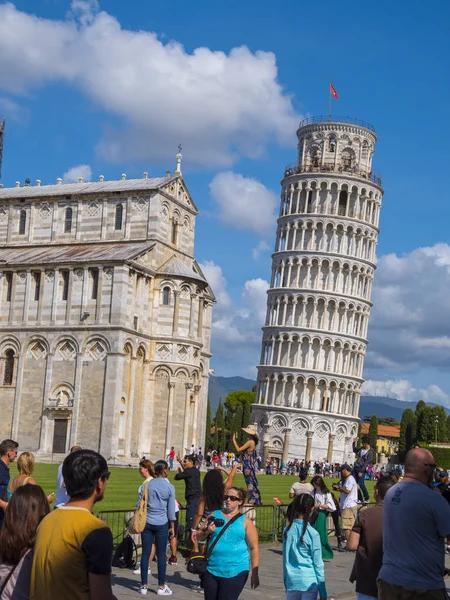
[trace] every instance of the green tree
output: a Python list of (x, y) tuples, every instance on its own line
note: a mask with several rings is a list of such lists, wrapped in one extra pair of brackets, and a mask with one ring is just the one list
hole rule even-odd
[(216, 428), (218, 432), (218, 442), (216, 450), (222, 453), (225, 449), (225, 431), (224, 412), (223, 403), (220, 401), (216, 412), (215, 421)]
[(369, 442), (371, 446), (374, 450), (376, 456), (377, 451), (378, 429), (378, 419), (376, 415), (373, 415), (370, 422), (369, 430), (368, 434)]
[(400, 427), (399, 452), (399, 460), (404, 461), (406, 454), (412, 447), (416, 441), (417, 419), (415, 412), (411, 409), (407, 409), (403, 412)]
[(205, 433), (204, 452), (205, 456), (208, 449), (209, 447), (210, 449), (211, 443), (211, 422), (212, 424), (211, 410), (210, 399), (208, 395), (207, 403), (206, 426)]
[(243, 408), (242, 427), (246, 427), (251, 423), (252, 409), (251, 404), (247, 403), (246, 403)]
[(238, 390), (230, 393), (226, 396), (225, 401), (225, 406), (235, 412), (238, 405), (243, 405), (246, 403), (253, 404), (255, 401), (255, 391)]
[(358, 431), (357, 438), (358, 436), (357, 446), (360, 447), (362, 446), (362, 422), (360, 421), (358, 425)]
[(215, 420), (214, 422), (214, 427), (213, 446), (213, 450), (215, 450), (217, 451), (219, 443), (219, 439), (218, 430)]
[(434, 440), (434, 416), (435, 416), (431, 407), (424, 405), (419, 412), (416, 408), (417, 420), (417, 440), (428, 443)]
[(427, 407), (426, 403), (422, 400), (419, 400), (416, 406), (415, 411), (416, 417), (419, 418), (420, 413)]
[(447, 441), (447, 414), (443, 406), (438, 405), (431, 408), (433, 419), (433, 435), (430, 441), (445, 442)]
[(446, 422), (447, 430), (447, 441), (450, 441), (450, 414), (447, 418)]

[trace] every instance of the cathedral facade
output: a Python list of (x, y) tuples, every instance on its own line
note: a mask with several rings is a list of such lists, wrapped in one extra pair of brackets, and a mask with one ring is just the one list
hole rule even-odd
[(165, 456), (172, 445), (183, 451), (193, 443), (202, 446), (205, 435), (212, 309), (215, 297), (194, 257), (195, 218), (198, 212), (181, 176), (179, 155), (176, 173), (163, 177), (128, 180), (124, 174), (119, 181), (80, 182), (72, 184), (40, 185), (0, 189), (0, 413), (0, 437), (17, 439), (21, 448), (35, 452), (40, 460), (57, 458), (75, 444), (98, 451), (110, 461), (128, 463), (143, 455), (157, 460)]

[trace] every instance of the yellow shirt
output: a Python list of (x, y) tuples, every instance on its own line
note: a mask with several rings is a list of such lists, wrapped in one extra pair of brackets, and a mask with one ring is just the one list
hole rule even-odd
[(30, 598), (34, 600), (91, 600), (89, 589), (89, 573), (105, 575), (110, 574), (113, 548), (112, 534), (108, 526), (86, 509), (66, 505), (56, 509), (44, 518), (37, 531), (31, 579)]

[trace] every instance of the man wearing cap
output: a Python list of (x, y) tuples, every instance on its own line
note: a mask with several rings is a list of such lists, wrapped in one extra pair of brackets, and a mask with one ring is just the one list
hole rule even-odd
[(352, 475), (352, 468), (347, 464), (343, 464), (340, 469), (341, 475), (341, 481), (337, 484), (333, 484), (333, 489), (340, 492), (340, 504), (342, 519), (342, 528), (344, 531), (346, 539), (348, 539), (356, 519), (358, 500), (358, 488), (355, 479)]
[(197, 457), (193, 455), (187, 455), (182, 462), (180, 454), (178, 454), (177, 459), (180, 465), (174, 479), (177, 480), (185, 480), (186, 516), (186, 536), (187, 538), (192, 526), (193, 520), (197, 512), (198, 503), (201, 493), (200, 472), (196, 467)]

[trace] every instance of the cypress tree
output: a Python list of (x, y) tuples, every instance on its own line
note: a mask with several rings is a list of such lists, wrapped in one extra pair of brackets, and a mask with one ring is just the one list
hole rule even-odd
[(225, 449), (225, 430), (224, 413), (222, 401), (220, 400), (217, 410), (216, 415), (215, 421), (216, 425), (216, 429), (218, 430), (218, 445), (217, 450), (222, 453)]
[(412, 447), (416, 441), (417, 418), (415, 412), (411, 409), (407, 409), (403, 412), (400, 427), (399, 452), (399, 460), (404, 461), (406, 454)]
[(251, 405), (247, 402), (246, 401), (243, 408), (242, 427), (247, 427), (251, 422), (252, 410)]
[(450, 441), (450, 414), (447, 418), (446, 422), (447, 430), (447, 441)]
[(206, 424), (205, 434), (204, 451), (204, 455), (206, 455), (207, 450), (210, 448), (211, 444), (211, 421), (212, 423), (211, 410), (210, 399), (208, 395), (207, 403)]
[(373, 415), (371, 418), (368, 435), (370, 445), (374, 450), (374, 462), (376, 462), (377, 451), (378, 431), (378, 419), (376, 415)]

